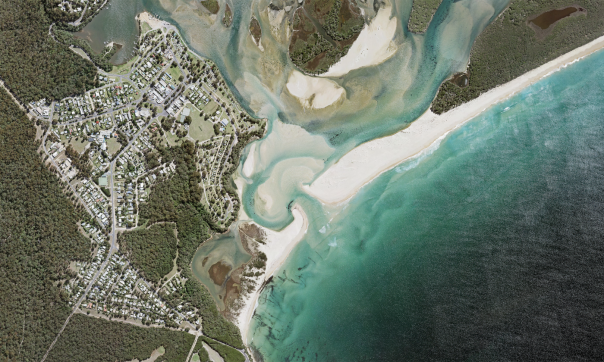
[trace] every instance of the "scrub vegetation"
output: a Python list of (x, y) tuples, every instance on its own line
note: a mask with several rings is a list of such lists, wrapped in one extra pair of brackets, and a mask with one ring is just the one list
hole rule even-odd
[(293, 31), (289, 46), (289, 56), (292, 62), (303, 72), (309, 74), (320, 74), (325, 72), (342, 57), (347, 53), (351, 45), (357, 38), (365, 23), (360, 11), (353, 0), (306, 0), (303, 6), (297, 9), (293, 18)]
[(442, 0), (414, 0), (410, 16), (408, 23), (408, 28), (410, 32), (417, 33), (422, 33), (426, 31), (432, 19), (438, 8), (442, 2)]
[(161, 328), (147, 328), (107, 321), (103, 319), (89, 317), (79, 314), (75, 314), (48, 356), (47, 361), (51, 362), (55, 361), (86, 362), (92, 361), (101, 362), (130, 361), (135, 359), (142, 361), (150, 357), (153, 351), (159, 347), (163, 347), (165, 352), (157, 361), (185, 361), (195, 337), (189, 333)]
[(205, 337), (201, 336), (198, 340), (197, 344), (195, 348), (198, 349), (203, 349), (203, 342), (205, 342), (208, 346), (214, 350), (223, 358), (225, 362), (244, 362), (245, 358), (240, 352), (230, 347), (224, 345)]
[[(461, 87), (449, 81), (443, 83), (431, 107), (433, 112), (440, 114), (478, 97), (485, 92), (511, 80), (601, 36), (604, 30), (604, 2), (597, 0), (579, 0), (572, 2), (565, 0), (537, 0), (528, 2), (523, 0), (512, 0), (507, 9), (480, 34), (473, 47), (467, 72), (469, 82), (466, 87)], [(552, 25), (548, 35), (543, 38), (529, 25), (529, 20), (544, 12), (565, 7), (573, 4), (584, 9), (579, 16), (573, 16), (562, 19)]]
[(233, 19), (233, 16), (232, 11), (229, 5), (227, 4), (226, 3), (225, 12), (222, 20), (222, 24), (226, 27), (230, 27), (232, 23)]
[(260, 24), (256, 18), (254, 17), (253, 16), (250, 22), (250, 26), (249, 29), (254, 41), (257, 45), (260, 44), (260, 40), (261, 38), (262, 32)]
[(203, 320), (203, 333), (208, 336), (238, 348), (244, 348), (238, 328), (228, 321), (220, 314), (212, 297), (202, 284), (193, 277), (190, 268), (191, 261), (198, 246), (210, 237), (211, 229), (223, 233), (226, 229), (217, 225), (200, 202), (202, 194), (200, 185), (201, 177), (196, 167), (196, 145), (189, 141), (184, 141), (181, 146), (169, 148), (157, 146), (163, 162), (171, 160), (177, 166), (173, 176), (160, 182), (154, 186), (150, 194), (149, 201), (140, 205), (140, 217), (147, 220), (149, 224), (160, 222), (175, 222), (178, 233), (178, 257), (176, 263), (182, 277), (187, 279), (184, 290), (164, 296), (165, 300), (173, 305), (177, 305), (184, 301), (198, 308)]
[(217, 0), (202, 0), (201, 2), (202, 6), (206, 8), (211, 14), (217, 14), (220, 8), (219, 4)]
[(154, 283), (158, 282), (173, 269), (173, 261), (176, 257), (177, 241), (172, 223), (152, 225), (149, 229), (140, 229), (120, 234), (118, 238), (118, 243), (132, 264), (141, 271), (146, 279)]

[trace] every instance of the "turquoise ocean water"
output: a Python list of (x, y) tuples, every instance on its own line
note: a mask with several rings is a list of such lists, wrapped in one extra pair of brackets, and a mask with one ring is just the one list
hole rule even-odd
[(326, 226), (324, 218), (312, 218), (309, 232), (262, 294), (251, 328), (252, 344), (266, 361), (471, 361), (601, 360), (604, 342), (601, 336), (604, 317), (604, 56), (602, 52), (550, 76), (490, 110), (448, 136), (432, 154), (392, 169), (367, 186)]
[[(229, 30), (200, 12), (197, 0), (138, 0), (133, 2), (176, 25), (194, 51), (215, 61), (240, 102), (249, 112), (269, 120), (268, 134), (247, 157), (255, 157), (256, 164), (243, 189), (243, 208), (254, 222), (278, 230), (292, 221), (288, 206), (297, 202), (309, 217), (309, 232), (262, 294), (249, 330), (250, 342), (260, 361), (501, 361), (602, 360), (604, 320), (604, 146), (604, 54), (596, 54), (557, 73), (491, 109), (447, 137), (439, 147), (380, 176), (360, 191), (346, 206), (328, 208), (307, 196), (301, 187), (357, 144), (401, 130), (428, 107), (442, 81), (466, 66), (473, 40), (508, 5), (508, 0), (444, 0), (425, 35), (408, 34), (405, 27), (411, 7), (411, 0), (392, 0), (393, 13), (400, 21), (394, 41), (400, 49), (394, 57), (378, 66), (356, 70), (335, 81), (346, 90), (348, 99), (337, 109), (326, 111), (305, 110), (285, 95), (284, 86), (293, 66), (287, 62), (287, 48), (266, 22), (269, 0), (231, 2), (235, 21)], [(238, 259), (238, 248), (226, 248), (218, 238), (197, 254), (194, 264), (218, 250)], [(264, 52), (251, 42), (247, 28), (252, 14), (262, 23)], [(264, 204), (259, 190), (263, 187), (273, 201)], [(371, 11), (371, 2), (359, 2)], [(231, 247), (233, 236), (224, 238)]]

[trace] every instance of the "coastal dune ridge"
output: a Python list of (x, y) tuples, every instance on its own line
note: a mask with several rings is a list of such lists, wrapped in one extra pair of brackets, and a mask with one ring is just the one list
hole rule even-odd
[(429, 110), (407, 127), (392, 135), (370, 141), (362, 144), (347, 153), (310, 184), (303, 187), (306, 192), (324, 204), (340, 204), (348, 201), (365, 185), (383, 173), (410, 159), (419, 155), (427, 148), (443, 139), (447, 134), (474, 118), (492, 106), (505, 100), (542, 79), (579, 60), (604, 48), (604, 35), (555, 59), (507, 83), (488, 91), (477, 98), (438, 116)]

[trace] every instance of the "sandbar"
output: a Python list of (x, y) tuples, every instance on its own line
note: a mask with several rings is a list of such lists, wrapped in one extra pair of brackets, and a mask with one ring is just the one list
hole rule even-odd
[(242, 168), (242, 175), (249, 178), (252, 174), (254, 169), (255, 163), (255, 153), (256, 143), (252, 143), (252, 144), (248, 153), (247, 158)]
[(436, 115), (429, 110), (405, 129), (393, 135), (370, 141), (360, 145), (346, 154), (309, 185), (304, 186), (305, 190), (311, 195), (325, 204), (339, 204), (345, 202), (357, 193), (359, 189), (382, 173), (415, 156), (443, 138), (450, 132), (480, 114), (491, 106), (512, 96), (516, 93), (574, 62), (604, 48), (604, 36), (559, 57), (507, 83), (497, 87), (483, 94), (475, 99), (441, 115)]
[(151, 28), (153, 30), (159, 29), (166, 26), (170, 26), (171, 24), (167, 22), (158, 19), (154, 17), (149, 13), (145, 11), (146, 12), (139, 13), (137, 17), (139, 21), (142, 21), (147, 23)]
[(307, 76), (298, 71), (294, 70), (290, 75), (287, 82), (286, 87), (290, 94), (299, 100), (303, 107), (307, 108), (320, 109), (327, 107), (335, 103), (345, 95), (345, 90), (332, 80)]
[(379, 64), (385, 61), (391, 57), (396, 53), (397, 47), (393, 40), (396, 32), (398, 21), (397, 17), (391, 17), (392, 13), (392, 6), (386, 6), (380, 9), (373, 20), (361, 30), (358, 37), (354, 42), (346, 55), (337, 62), (331, 66), (327, 72), (320, 75), (322, 77), (340, 77), (355, 69)]

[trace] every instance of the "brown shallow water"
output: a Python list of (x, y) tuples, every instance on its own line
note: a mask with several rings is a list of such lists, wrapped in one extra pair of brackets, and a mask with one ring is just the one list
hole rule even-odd
[(209, 270), (209, 275), (212, 281), (217, 285), (221, 286), (226, 279), (228, 274), (231, 270), (231, 266), (221, 261), (212, 265)]
[(529, 22), (534, 24), (543, 30), (547, 29), (554, 24), (560, 20), (569, 16), (578, 11), (582, 12), (586, 11), (579, 7), (574, 6), (570, 6), (562, 9), (556, 9), (545, 12), (537, 16), (529, 21)]

